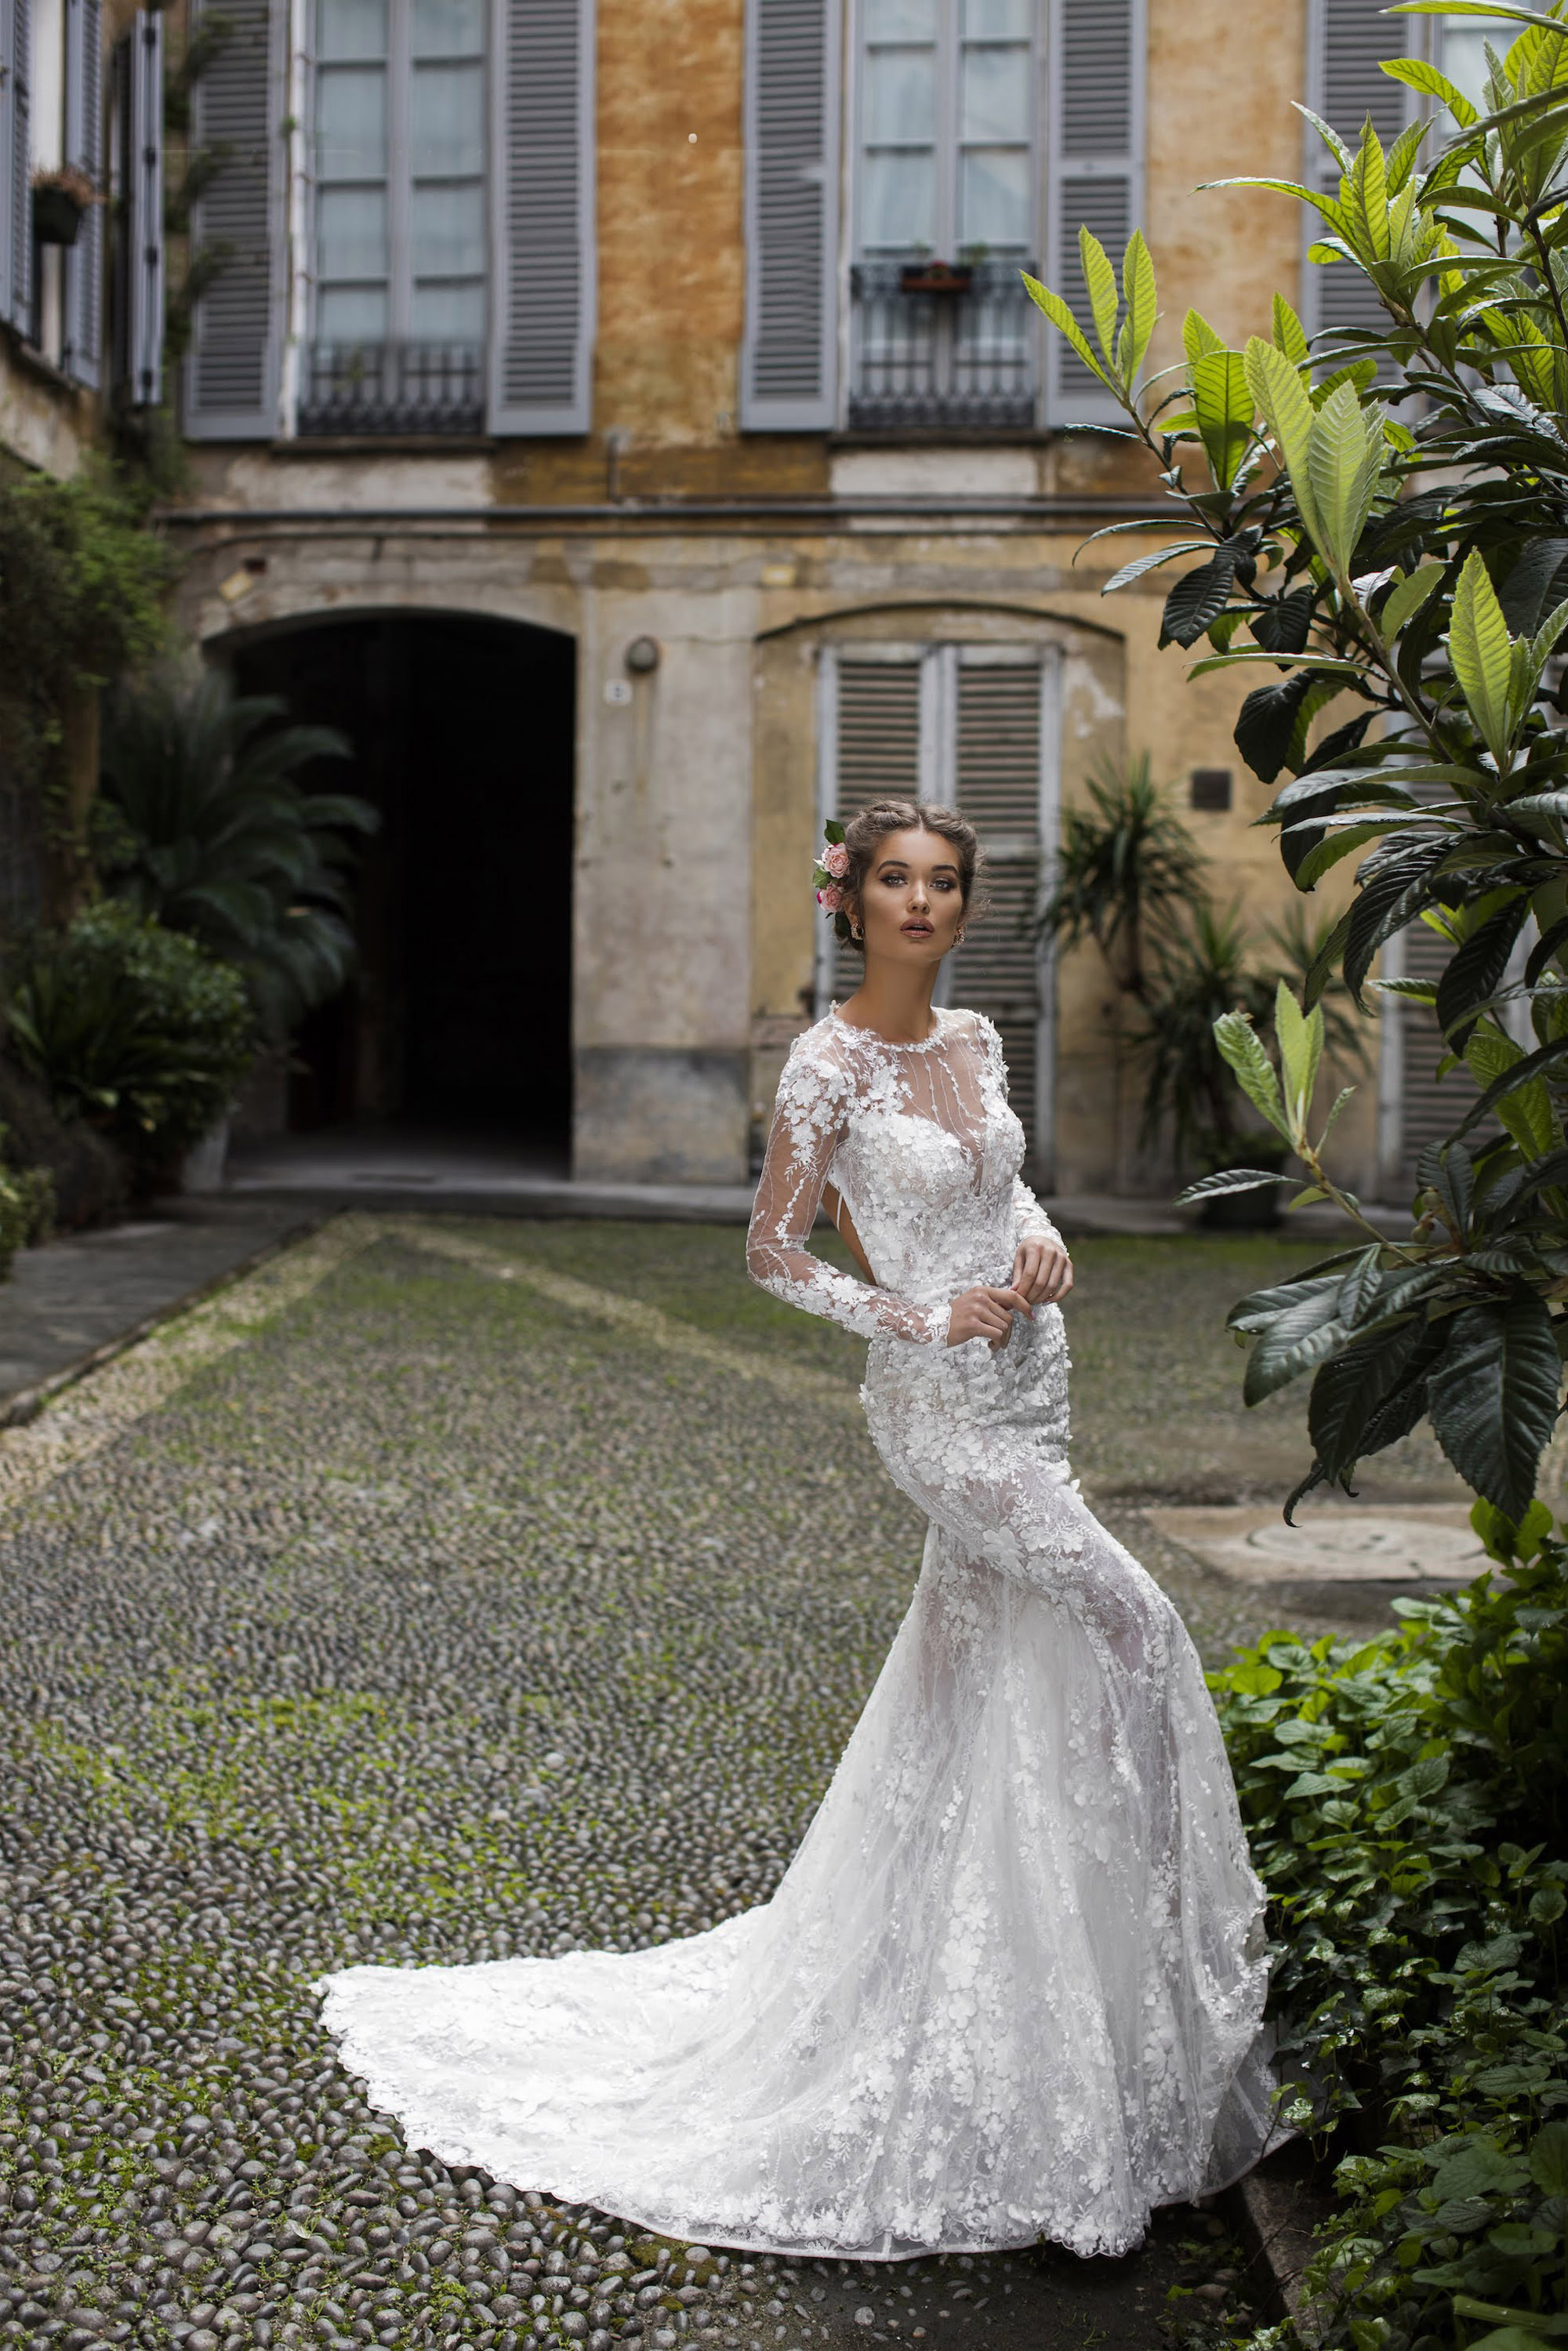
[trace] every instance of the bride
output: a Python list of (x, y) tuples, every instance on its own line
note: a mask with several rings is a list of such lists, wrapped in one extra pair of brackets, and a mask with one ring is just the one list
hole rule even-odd
[[(972, 910), (978, 844), (967, 820), (942, 808), (885, 800), (864, 810), (824, 852), (825, 902), (866, 957), (862, 985), (796, 1041), (782, 1074), (747, 1240), (748, 1269), (769, 1291), (870, 1339), (862, 1402), (878, 1453), (930, 1521), (915, 1599), (816, 1816), (772, 1899), (706, 1932), (647, 1949), (403, 1970), (356, 1966), (325, 1979), (325, 2019), (377, 2104), (435, 2155), (684, 2239), (745, 2250), (881, 2258), (1058, 2242), (1085, 2255), (1135, 2248), (1154, 2207), (1218, 2189), (1275, 2141), (1261, 1889), (1249, 1865), (1227, 1758), (1197, 1655), (1171, 1602), (1087, 1510), (1068, 1470), (1067, 1354), (1060, 1304), (1073, 1279), (1060, 1237), (1018, 1175), (1023, 1150), (995, 1027), (976, 1012), (932, 1008), (936, 973)], [(831, 1269), (807, 1244), (825, 1199), (866, 1280)]]

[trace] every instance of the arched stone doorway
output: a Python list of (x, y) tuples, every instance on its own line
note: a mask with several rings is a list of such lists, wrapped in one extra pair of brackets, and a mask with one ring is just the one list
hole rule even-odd
[(385, 1120), (514, 1137), (553, 1155), (568, 1150), (571, 1111), (570, 1008), (575, 643), (567, 634), (523, 623), (461, 614), (392, 612), (297, 621), (224, 644), (240, 692), (281, 695), (293, 719), (340, 727), (353, 746), (352, 761), (323, 761), (305, 778), (315, 789), (358, 791), (381, 810), (382, 831), (361, 849), (354, 889), (361, 970), (351, 988), (307, 1021), (288, 1085), (287, 1126), (297, 1133), (355, 1121)]

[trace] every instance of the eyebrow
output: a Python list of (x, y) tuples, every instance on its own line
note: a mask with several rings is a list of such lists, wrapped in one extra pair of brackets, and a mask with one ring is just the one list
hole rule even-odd
[[(882, 860), (875, 870), (880, 872), (891, 867), (906, 867), (912, 861), (894, 857)], [(935, 872), (956, 872), (958, 869), (951, 862), (944, 862), (930, 869)]]

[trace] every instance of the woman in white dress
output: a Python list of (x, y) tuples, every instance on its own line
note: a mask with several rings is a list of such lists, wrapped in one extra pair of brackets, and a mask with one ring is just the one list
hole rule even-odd
[[(1172, 1603), (1086, 1508), (1067, 1467), (1067, 1355), (1060, 1305), (1072, 1277), (1059, 1235), (1019, 1176), (1023, 1149), (995, 1028), (977, 1013), (932, 1008), (935, 979), (973, 904), (977, 845), (969, 824), (946, 809), (887, 801), (864, 811), (826, 852), (825, 901), (865, 953), (863, 984), (794, 1043), (780, 1082), (747, 1242), (748, 1269), (768, 1290), (870, 1338), (862, 1404), (882, 1460), (930, 1520), (912, 1605), (816, 1816), (772, 1899), (706, 1932), (648, 1949), (404, 1970), (354, 1967), (324, 1980), (327, 2024), (412, 2145), (684, 2239), (751, 2251), (885, 2258), (1058, 2242), (1088, 2256), (1135, 2248), (1154, 2207), (1218, 2189), (1276, 2141), (1262, 1891), (1249, 1865), (1229, 1769), (1198, 1656)], [(837, 1271), (807, 1246), (824, 1199), (868, 1279)]]

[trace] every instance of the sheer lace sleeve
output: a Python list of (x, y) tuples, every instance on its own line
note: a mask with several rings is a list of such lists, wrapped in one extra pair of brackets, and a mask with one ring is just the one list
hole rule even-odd
[[(1019, 1177), (1013, 1178), (1011, 1208), (1012, 1243), (1015, 1249), (1026, 1239), (1038, 1239), (1057, 1247), (1062, 1246), (1061, 1235), (1028, 1185)], [(999, 1031), (987, 1015), (975, 1015), (996, 1082), (1005, 1100), (1008, 1092), (1008, 1075)]]
[(807, 1246), (839, 1142), (844, 1133), (854, 1091), (852, 1080), (831, 1053), (814, 1049), (807, 1037), (792, 1047), (779, 1083), (747, 1235), (747, 1263), (751, 1279), (787, 1302), (839, 1322), (862, 1337), (887, 1334), (933, 1344), (945, 1340), (950, 1309), (930, 1310), (873, 1287), (829, 1265)]

